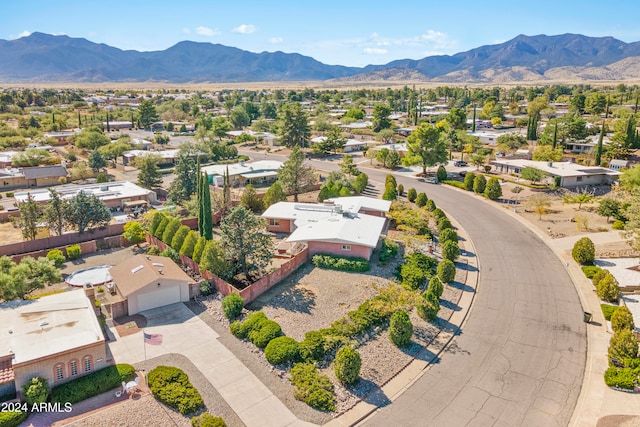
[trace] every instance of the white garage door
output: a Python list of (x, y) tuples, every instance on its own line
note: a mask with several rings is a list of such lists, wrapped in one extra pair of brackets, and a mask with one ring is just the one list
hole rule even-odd
[(139, 312), (180, 302), (180, 286), (164, 287), (160, 287), (152, 292), (137, 295), (138, 311)]

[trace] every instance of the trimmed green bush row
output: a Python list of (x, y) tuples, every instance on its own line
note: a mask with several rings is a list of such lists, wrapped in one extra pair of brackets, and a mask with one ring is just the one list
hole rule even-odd
[(183, 415), (193, 413), (203, 408), (204, 404), (203, 400), (198, 390), (193, 387), (189, 380), (188, 376), (179, 368), (166, 366), (159, 366), (149, 372), (148, 381), (149, 387), (155, 398), (164, 404), (179, 411)]
[(126, 364), (119, 364), (104, 368), (93, 373), (73, 380), (64, 384), (53, 387), (51, 394), (51, 401), (55, 403), (76, 403), (121, 386), (122, 381), (127, 382), (134, 378), (135, 374), (135, 370), (133, 366)]
[(22, 423), (26, 420), (28, 416), (28, 412), (0, 412), (0, 427), (16, 427)]
[(633, 390), (638, 383), (638, 381), (640, 374), (640, 368), (620, 368), (613, 366), (607, 369), (604, 376), (607, 386), (612, 387), (616, 387), (627, 390)]
[(325, 254), (319, 254), (312, 257), (312, 262), (316, 267), (320, 268), (351, 272), (367, 272), (370, 268), (370, 262), (362, 258), (353, 258), (341, 257)]
[(191, 427), (226, 427), (226, 424), (222, 418), (213, 415), (206, 412), (198, 416), (191, 418)]
[(243, 338), (247, 338), (255, 345), (260, 348), (265, 348), (271, 340), (283, 334), (282, 333), (280, 325), (276, 322), (268, 319), (264, 313), (260, 311), (258, 311), (251, 314), (243, 321), (235, 321), (230, 326), (230, 330), (235, 337), (243, 339)]

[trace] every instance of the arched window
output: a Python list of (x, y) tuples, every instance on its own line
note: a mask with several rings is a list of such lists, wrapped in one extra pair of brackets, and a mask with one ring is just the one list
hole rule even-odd
[(64, 379), (64, 373), (65, 375), (64, 368), (64, 364), (60, 363), (59, 363), (54, 366), (54, 377), (56, 381), (60, 381)]
[(83, 364), (84, 372), (87, 373), (93, 370), (93, 361), (91, 356), (89, 355), (83, 357)]
[(69, 366), (70, 376), (72, 376), (73, 377), (78, 375), (78, 360), (76, 359), (74, 359), (70, 361)]

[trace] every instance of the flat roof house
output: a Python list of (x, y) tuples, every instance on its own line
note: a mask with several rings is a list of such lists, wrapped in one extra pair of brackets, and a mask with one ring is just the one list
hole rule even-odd
[(538, 169), (546, 173), (551, 177), (560, 177), (560, 186), (565, 188), (595, 185), (610, 184), (617, 180), (621, 172), (602, 167), (592, 166), (586, 166), (570, 162), (549, 162), (518, 159), (497, 159), (492, 162), (497, 172), (504, 173), (514, 173), (519, 174), (523, 168), (530, 167)]
[(35, 376), (46, 378), (50, 386), (54, 386), (108, 366), (104, 335), (96, 317), (93, 304), (82, 289), (43, 297), (31, 300), (16, 300), (0, 304), (0, 395), (15, 392), (20, 394), (22, 386)]
[(210, 177), (210, 183), (215, 186), (223, 187), (224, 174), (228, 171), (231, 185), (235, 187), (242, 186), (249, 184), (260, 184), (276, 181), (278, 170), (282, 167), (283, 163), (278, 161), (270, 160), (261, 160), (249, 163), (242, 161), (233, 164), (223, 165), (214, 165), (202, 167), (201, 171), (206, 172)]
[(60, 184), (60, 177), (67, 177), (67, 171), (65, 167), (61, 165), (52, 165), (48, 166), (43, 166), (19, 168), (14, 167), (10, 168), (0, 169), (0, 190), (4, 190), (16, 188), (33, 187), (40, 187), (51, 186)]
[(344, 197), (332, 199), (320, 204), (280, 202), (269, 207), (262, 215), (268, 222), (268, 231), (290, 233), (285, 242), (301, 242), (308, 245), (310, 255), (325, 253), (341, 256), (352, 257), (358, 257), (369, 259), (379, 240), (380, 235), (384, 230), (386, 223), (385, 213), (389, 211), (390, 205), (389, 201), (358, 196), (359, 197)]

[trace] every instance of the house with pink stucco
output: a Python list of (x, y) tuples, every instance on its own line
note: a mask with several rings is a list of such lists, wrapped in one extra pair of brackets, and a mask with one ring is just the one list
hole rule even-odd
[(289, 234), (285, 241), (289, 243), (304, 243), (309, 247), (309, 255), (321, 253), (349, 257), (357, 257), (369, 259), (379, 240), (380, 235), (386, 227), (386, 214), (389, 210), (391, 203), (383, 200), (359, 196), (330, 199), (320, 204), (285, 202), (279, 202), (269, 207), (262, 215), (268, 222), (268, 231)]

